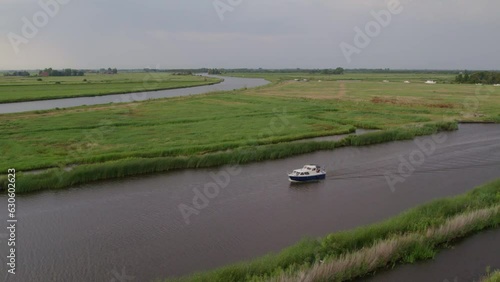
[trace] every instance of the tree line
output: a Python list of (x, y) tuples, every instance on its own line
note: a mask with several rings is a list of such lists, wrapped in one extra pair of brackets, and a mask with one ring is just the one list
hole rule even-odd
[(84, 71), (82, 70), (71, 69), (69, 68), (61, 70), (55, 70), (51, 68), (45, 68), (44, 70), (40, 70), (38, 74), (40, 76), (82, 76), (84, 75)]
[(322, 69), (310, 70), (309, 73), (314, 74), (331, 75), (339, 75), (344, 74), (345, 70), (343, 68), (339, 67), (335, 69)]
[(26, 76), (30, 76), (30, 73), (27, 71), (13, 71), (15, 72), (5, 73), (4, 72), (4, 76), (21, 76), (25, 77)]
[(99, 71), (100, 74), (117, 74), (118, 72), (119, 71), (115, 68), (111, 69), (112, 68), (104, 69), (106, 68), (101, 68)]
[(466, 71), (464, 73), (460, 73), (460, 74), (456, 76), (455, 81), (457, 83), (462, 83), (479, 84), (477, 83), (486, 84), (500, 84), (500, 72), (483, 71), (477, 72), (470, 74)]
[(235, 73), (302, 73), (307, 72), (313, 74), (336, 75), (344, 74), (345, 69), (339, 67), (335, 69), (302, 69), (298, 68), (292, 69), (264, 69), (260, 68), (256, 69), (241, 68), (237, 69), (219, 69), (215, 68), (211, 69), (198, 69), (197, 72), (208, 72), (208, 74), (212, 74)]
[(212, 69), (208, 69), (208, 71), (207, 71), (209, 75), (219, 75), (223, 73), (222, 71), (216, 68)]

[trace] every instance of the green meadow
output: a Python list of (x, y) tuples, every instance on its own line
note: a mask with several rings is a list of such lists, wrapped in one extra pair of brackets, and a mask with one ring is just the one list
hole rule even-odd
[(0, 103), (40, 100), (75, 97), (90, 96), (95, 96), (124, 93), (149, 91), (190, 87), (216, 83), (220, 81), (219, 79), (196, 76), (184, 75), (173, 75), (169, 73), (155, 73), (121, 73), (112, 75), (110, 74), (92, 74), (88, 73), (84, 76), (64, 77), (36, 77), (32, 76), (28, 77), (0, 76)]
[(303, 72), (281, 72), (249, 73), (229, 73), (223, 74), (229, 76), (255, 78), (265, 78), (270, 81), (274, 82), (298, 79), (321, 80), (327, 81), (350, 80), (369, 81), (382, 82), (383, 80), (387, 80), (391, 82), (402, 82), (406, 81), (415, 82), (424, 82), (428, 80), (433, 80), (442, 83), (450, 83), (455, 80), (456, 74), (440, 72), (420, 72), (416, 73), (406, 72), (374, 73), (352, 72), (348, 71), (341, 75), (326, 75), (318, 73), (314, 74)]
[[(373, 132), (362, 135), (349, 135), (338, 141), (327, 141), (287, 142), (283, 138), (276, 143), (263, 145), (261, 141), (254, 141), (245, 146), (231, 148), (198, 154), (183, 155), (164, 154), (156, 156), (129, 157), (110, 161), (81, 164), (71, 168), (63, 166), (46, 170), (41, 173), (19, 173), (17, 193), (23, 193), (49, 189), (58, 189), (89, 182), (107, 179), (113, 179), (144, 174), (162, 172), (177, 169), (215, 167), (230, 164), (242, 164), (267, 160), (279, 159), (324, 150), (332, 150), (336, 148), (347, 146), (363, 146), (399, 140), (411, 140), (417, 136), (428, 135), (442, 131), (449, 131), (458, 129), (456, 122), (438, 122), (400, 128), (396, 128)], [(0, 187), (6, 187), (8, 179), (4, 176), (0, 176)], [(348, 130), (353, 131), (354, 127)], [(85, 153), (85, 151), (75, 153)]]
[[(39, 175), (25, 175), (27, 191), (51, 188), (60, 188), (90, 181), (190, 167), (202, 167), (279, 158), (347, 145), (363, 145), (405, 139), (442, 130), (456, 129), (455, 121), (477, 121), (500, 122), (500, 87), (452, 84), (427, 85), (415, 79), (409, 84), (402, 83), (412, 74), (391, 75), (390, 83), (382, 83), (380, 75), (366, 74), (367, 80), (361, 80), (362, 74), (349, 75), (357, 80), (345, 80), (345, 76), (318, 76), (299, 74), (309, 81), (295, 81), (296, 74), (279, 74), (280, 78), (251, 74), (257, 77), (265, 77), (273, 83), (257, 88), (123, 104), (111, 104), (79, 107), (67, 109), (0, 115), (0, 172), (13, 167), (18, 171), (52, 168), (57, 169), (57, 186), (52, 171)], [(354, 132), (355, 128), (380, 129), (379, 133), (351, 139), (341, 144), (313, 142), (309, 145), (288, 143), (293, 140)], [(425, 80), (433, 75), (417, 74)], [(68, 166), (78, 166), (72, 171), (66, 171)], [(258, 152), (250, 156), (247, 151)]]

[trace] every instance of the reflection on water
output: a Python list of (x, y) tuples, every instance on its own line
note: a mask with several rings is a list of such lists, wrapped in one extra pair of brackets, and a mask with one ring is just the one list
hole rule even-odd
[(318, 180), (316, 181), (311, 181), (300, 183), (302, 182), (290, 182), (290, 184), (289, 188), (292, 189), (293, 189), (299, 192), (304, 191), (304, 192), (310, 189), (317, 189), (321, 186), (317, 184), (324, 180)]

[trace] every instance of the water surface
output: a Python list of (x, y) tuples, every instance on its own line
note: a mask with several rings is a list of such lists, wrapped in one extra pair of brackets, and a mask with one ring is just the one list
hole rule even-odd
[(224, 91), (244, 88), (247, 87), (255, 87), (268, 84), (269, 82), (263, 79), (249, 78), (223, 77), (219, 76), (208, 76), (224, 79), (224, 81), (218, 84), (192, 87), (166, 90), (152, 91), (136, 93), (117, 94), (101, 96), (69, 98), (48, 100), (32, 101), (26, 102), (6, 103), (0, 104), (0, 114), (22, 112), (40, 110), (48, 110), (58, 108), (64, 108), (88, 105), (92, 105), (114, 103), (120, 103), (174, 97), (200, 94), (217, 91)]
[[(195, 208), (193, 204), (197, 192), (215, 183), (213, 175), (223, 175), (227, 168), (184, 170), (154, 175), (88, 184), (62, 191), (47, 191), (18, 197), (18, 274), (7, 281), (110, 281), (123, 271), (139, 281), (183, 275), (257, 257), (287, 247), (305, 237), (317, 237), (386, 219), (410, 208), (437, 198), (461, 194), (476, 186), (500, 177), (500, 125), (461, 125), (459, 131), (444, 134), (446, 138), (404, 182), (396, 184), (392, 191), (383, 175), (389, 171), (397, 174), (399, 164), (420, 149), (413, 140), (357, 148), (345, 148), (241, 166), (238, 174), (219, 179), (223, 186), (215, 197), (202, 204), (207, 206), (190, 216), (188, 225), (179, 209), (181, 204)], [(327, 168), (328, 173), (326, 181), (295, 186), (287, 181), (286, 172), (301, 167), (307, 163), (317, 163)], [(0, 222), (6, 223), (6, 199), (4, 195), (0, 198)], [(449, 273), (460, 271), (460, 264), (444, 263)], [(5, 273), (5, 256), (1, 255), (0, 272)], [(5, 239), (0, 245), (0, 254), (7, 253)], [(419, 142), (429, 141), (429, 136), (418, 138)], [(500, 254), (492, 256), (500, 261)], [(408, 273), (407, 280), (413, 277)]]
[(471, 237), (460, 241), (454, 247), (444, 250), (437, 254), (434, 260), (420, 262), (410, 265), (399, 266), (392, 270), (379, 272), (376, 276), (358, 280), (360, 281), (385, 282), (394, 282), (407, 281), (411, 278), (414, 281), (458, 282), (465, 281), (479, 281), (486, 273), (488, 266), (492, 271), (500, 269), (499, 243), (500, 241), (500, 228), (484, 231)]

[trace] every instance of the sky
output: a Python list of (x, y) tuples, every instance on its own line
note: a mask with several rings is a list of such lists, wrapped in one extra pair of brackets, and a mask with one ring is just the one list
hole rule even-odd
[(286, 0), (79, 0), (0, 0), (0, 70), (54, 68), (70, 68), (87, 69), (107, 67), (126, 68), (159, 68), (163, 69), (208, 67), (213, 68), (337, 68), (446, 69), (500, 69), (500, 1), (493, 0)]

